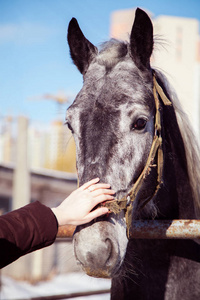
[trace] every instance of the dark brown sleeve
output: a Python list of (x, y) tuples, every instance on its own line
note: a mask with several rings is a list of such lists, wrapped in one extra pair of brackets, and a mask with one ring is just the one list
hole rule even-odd
[(56, 218), (51, 209), (43, 205), (38, 201), (27, 205), (19, 209), (6, 214), (0, 217), (0, 268), (4, 267), (15, 260), (21, 256), (38, 249), (51, 245), (55, 240), (57, 234), (58, 226)]

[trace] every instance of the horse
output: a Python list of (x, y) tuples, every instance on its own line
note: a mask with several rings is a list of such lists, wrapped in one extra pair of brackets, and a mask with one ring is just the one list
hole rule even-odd
[(88, 224), (77, 227), (73, 238), (74, 250), (77, 260), (87, 275), (97, 277), (112, 278), (111, 289), (111, 300), (129, 299), (170, 300), (189, 300), (200, 299), (200, 246), (198, 240), (174, 240), (130, 239), (129, 235), (132, 221), (144, 220), (198, 219), (200, 210), (200, 168), (199, 149), (187, 117), (182, 109), (176, 94), (170, 86), (163, 73), (152, 67), (150, 59), (154, 47), (153, 26), (149, 16), (142, 10), (137, 8), (129, 42), (112, 39), (102, 44), (99, 49), (86, 39), (75, 17), (70, 21), (67, 35), (71, 58), (76, 66), (83, 76), (83, 86), (71, 106), (67, 109), (66, 122), (74, 137), (76, 148), (77, 171), (80, 185), (98, 176), (101, 181), (109, 183), (116, 192), (114, 201), (103, 204), (110, 207), (110, 213), (96, 219)]

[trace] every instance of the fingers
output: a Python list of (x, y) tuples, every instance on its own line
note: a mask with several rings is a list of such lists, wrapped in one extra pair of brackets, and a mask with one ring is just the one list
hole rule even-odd
[(114, 196), (108, 195), (100, 195), (100, 196), (96, 198), (92, 201), (95, 201), (93, 203), (94, 207), (99, 204), (103, 202), (110, 201), (114, 200), (115, 199)]
[(87, 223), (94, 219), (106, 214), (106, 213), (110, 212), (109, 211), (107, 207), (99, 207), (101, 208), (97, 208), (96, 210), (90, 212), (87, 216), (84, 221), (84, 223)]
[[(110, 184), (102, 183), (98, 183), (100, 179), (99, 178), (95, 178), (84, 184), (78, 189), (81, 191), (89, 189), (88, 190), (88, 191), (93, 192), (97, 190), (103, 189), (105, 190), (106, 188), (108, 192), (110, 188)], [(94, 194), (94, 196), (100, 194), (98, 193), (96, 194)], [(104, 193), (104, 191), (101, 191), (101, 193)]]
[(115, 191), (107, 188), (100, 188), (98, 189), (94, 189), (96, 190), (89, 192), (91, 193), (93, 197), (97, 197), (103, 194), (106, 195), (114, 195), (115, 193)]
[[(114, 198), (115, 191), (108, 188), (111, 185), (105, 184), (97, 184), (94, 186), (89, 186), (92, 188), (89, 191), (88, 195), (90, 196), (92, 200), (91, 204), (93, 207), (102, 202), (107, 201), (115, 199)], [(92, 189), (93, 187), (93, 191)]]
[(91, 220), (109, 212), (108, 208), (104, 207), (100, 207), (92, 211), (91, 211), (94, 207), (102, 202), (113, 200), (114, 198), (115, 191), (110, 189), (110, 184), (101, 183), (97, 183), (99, 182), (99, 178), (95, 178), (81, 186), (77, 191), (79, 191), (83, 196), (84, 194), (84, 203), (88, 203), (88, 212), (82, 220), (83, 224), (91, 221)]
[(92, 185), (97, 184), (95, 183), (99, 182), (100, 179), (98, 178), (94, 178), (96, 179), (93, 179), (88, 182), (87, 182), (84, 184), (78, 189), (83, 190), (84, 190), (91, 186)]
[[(93, 207), (97, 205), (102, 202), (113, 200), (114, 200), (114, 193), (116, 193), (112, 190), (97, 190), (99, 191), (91, 192), (91, 193), (93, 197), (93, 200), (91, 204), (93, 205)], [(95, 193), (95, 197), (94, 195)]]
[(99, 190), (105, 190), (109, 191), (110, 189), (110, 184), (101, 183), (97, 183), (97, 184), (89, 186), (88, 189), (91, 193), (92, 192)]
[[(115, 199), (113, 195), (115, 192), (111, 190), (110, 191), (109, 190), (110, 194), (107, 194), (108, 190), (107, 191), (106, 189), (104, 194), (103, 192), (104, 190), (100, 190), (96, 191), (97, 194), (98, 192), (98, 194), (95, 198), (93, 195), (91, 202), (90, 201), (91, 208), (90, 210), (99, 204), (103, 202), (110, 201), (114, 200)], [(95, 192), (90, 192), (91, 196)]]

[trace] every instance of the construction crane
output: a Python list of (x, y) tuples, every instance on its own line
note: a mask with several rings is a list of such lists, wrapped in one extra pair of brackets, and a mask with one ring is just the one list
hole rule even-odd
[(47, 100), (51, 100), (55, 101), (60, 105), (61, 103), (61, 105), (65, 103), (69, 102), (69, 98), (67, 97), (62, 93), (58, 93), (57, 95), (53, 94), (44, 94), (42, 98)]
[(59, 108), (59, 111), (61, 111), (61, 108), (63, 104), (71, 102), (70, 101), (69, 97), (67, 97), (63, 92), (59, 92), (56, 94), (46, 93), (46, 94), (39, 96), (31, 97), (30, 96), (28, 100), (32, 101), (33, 99), (33, 101), (37, 100), (35, 101), (47, 100), (51, 100), (57, 103)]

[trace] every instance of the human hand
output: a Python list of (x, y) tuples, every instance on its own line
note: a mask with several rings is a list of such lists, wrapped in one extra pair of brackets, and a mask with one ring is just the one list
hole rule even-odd
[(89, 222), (93, 219), (105, 214), (108, 213), (108, 208), (104, 207), (100, 207), (92, 211), (91, 210), (98, 204), (104, 201), (113, 200), (114, 191), (110, 189), (110, 185), (108, 184), (98, 183), (100, 178), (96, 178), (86, 183), (74, 191), (56, 208), (51, 208), (56, 217), (58, 222), (59, 226), (68, 224), (75, 225), (79, 225), (84, 224)]

